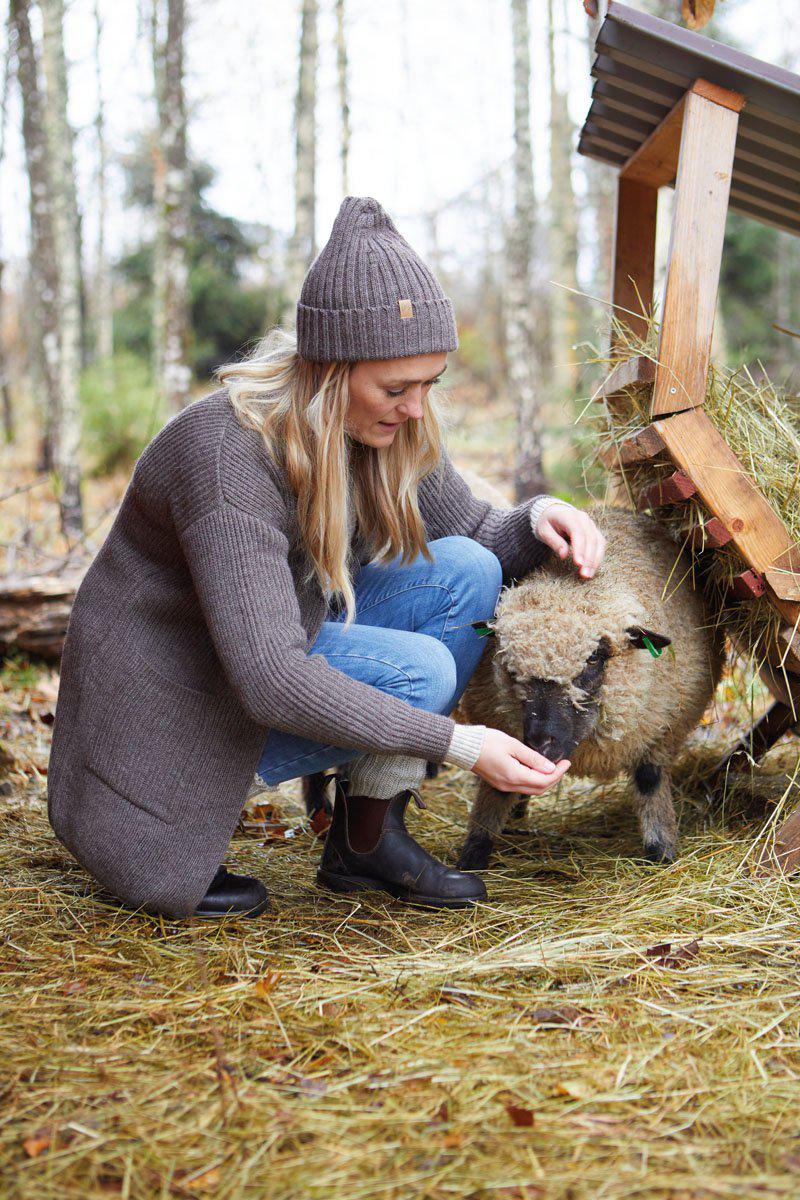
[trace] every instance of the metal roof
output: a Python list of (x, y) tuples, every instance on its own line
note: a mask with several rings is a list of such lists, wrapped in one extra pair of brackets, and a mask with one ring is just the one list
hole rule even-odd
[(800, 235), (800, 75), (742, 53), (724, 44), (636, 10), (615, 0), (609, 0), (608, 10), (595, 42), (597, 54), (591, 73), (595, 79), (591, 105), (579, 139), (578, 152), (620, 167), (635, 151), (698, 77), (745, 95), (746, 105), (740, 115), (731, 185), (730, 209)]

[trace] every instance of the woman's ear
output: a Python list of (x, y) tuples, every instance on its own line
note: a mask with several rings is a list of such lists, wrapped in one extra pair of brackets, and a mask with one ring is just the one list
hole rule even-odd
[(632, 646), (638, 649), (650, 649), (645, 640), (646, 638), (656, 651), (661, 651), (671, 644), (671, 638), (638, 625), (627, 626), (625, 631)]

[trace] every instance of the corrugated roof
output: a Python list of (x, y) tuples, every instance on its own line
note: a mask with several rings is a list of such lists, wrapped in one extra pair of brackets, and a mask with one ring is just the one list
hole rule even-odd
[(740, 116), (730, 194), (731, 209), (800, 235), (800, 75), (742, 53), (712, 39), (635, 10), (615, 0), (611, 0), (596, 40), (597, 55), (591, 71), (595, 79), (591, 105), (579, 139), (578, 152), (620, 167), (640, 145), (698, 77), (745, 95), (747, 102)]

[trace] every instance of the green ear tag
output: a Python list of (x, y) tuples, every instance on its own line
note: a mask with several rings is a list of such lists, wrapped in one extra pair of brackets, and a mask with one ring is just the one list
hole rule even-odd
[(490, 628), (486, 621), (478, 621), (471, 623), (471, 627), (475, 630), (478, 635), (482, 637), (492, 635), (494, 634), (494, 630)]
[(651, 655), (655, 658), (660, 657), (663, 653), (664, 648), (656, 649), (651, 641), (647, 636), (643, 634), (642, 639)]

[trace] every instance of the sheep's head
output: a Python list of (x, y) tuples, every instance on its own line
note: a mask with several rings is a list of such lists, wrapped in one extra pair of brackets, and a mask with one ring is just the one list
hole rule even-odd
[(644, 608), (635, 598), (613, 595), (599, 574), (593, 580), (582, 580), (565, 572), (536, 572), (521, 583), (502, 592), (492, 624), (496, 640), (493, 662), (494, 682), (503, 709), (520, 714), (521, 740), (552, 761), (571, 757), (575, 748), (595, 731), (602, 711), (604, 690), (612, 673), (622, 678), (632, 665), (630, 656), (648, 649), (646, 638), (657, 653), (671, 642), (668, 636), (648, 628)]

